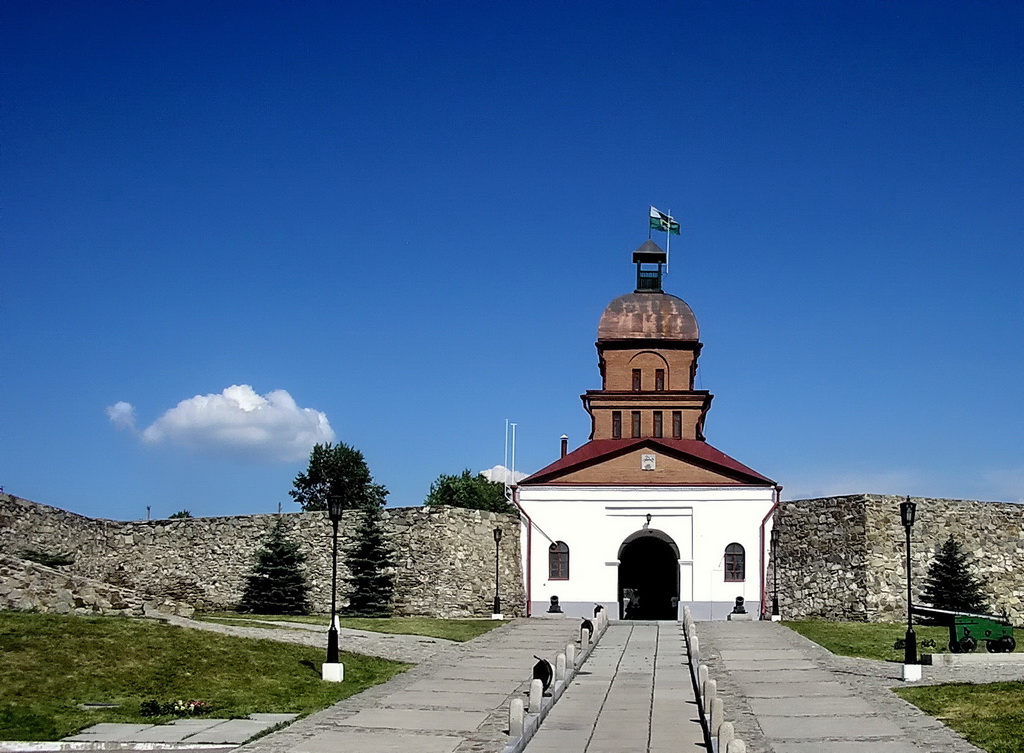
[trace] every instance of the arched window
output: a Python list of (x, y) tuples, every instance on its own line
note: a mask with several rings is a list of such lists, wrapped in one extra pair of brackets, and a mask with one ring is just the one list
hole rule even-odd
[(549, 580), (569, 580), (569, 547), (563, 541), (558, 541), (551, 544), (549, 548)]
[(725, 581), (730, 582), (745, 581), (745, 551), (743, 546), (738, 543), (731, 543), (726, 547), (724, 557), (724, 565)]

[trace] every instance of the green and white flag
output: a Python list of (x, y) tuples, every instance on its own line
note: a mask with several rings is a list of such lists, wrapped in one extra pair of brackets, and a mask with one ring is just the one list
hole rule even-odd
[(680, 234), (680, 225), (669, 215), (662, 212), (651, 206), (650, 209), (650, 227), (653, 229), (673, 234)]

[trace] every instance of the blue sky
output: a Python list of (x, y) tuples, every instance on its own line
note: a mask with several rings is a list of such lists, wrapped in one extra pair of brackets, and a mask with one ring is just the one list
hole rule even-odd
[(563, 3), (33, 2), (3, 7), (0, 141), (0, 356), (0, 484), (14, 494), (97, 517), (135, 518), (186, 509), (203, 516), (294, 509), (287, 494), (305, 444), (327, 433), (361, 449), (394, 505), (419, 505), (436, 475), (502, 463), (505, 418), (518, 423), (517, 467), (532, 472), (556, 458), (562, 432), (575, 448), (590, 432), (578, 395), (599, 385), (594, 343), (598, 318), (609, 300), (633, 288), (632, 250), (646, 239), (647, 205), (673, 211), (683, 230), (673, 242), (666, 289), (690, 302), (702, 329), (699, 386), (716, 394), (706, 427), (710, 443), (784, 485), (788, 496), (868, 492), (1024, 501), (1024, 294), (1024, 5), (998, 2)]

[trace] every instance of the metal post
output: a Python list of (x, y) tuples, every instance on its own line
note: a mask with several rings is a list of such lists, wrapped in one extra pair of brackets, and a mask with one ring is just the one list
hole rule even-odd
[(502, 535), (502, 530), (496, 527), (493, 532), (495, 544), (495, 593), (493, 605), (493, 615), (501, 614), (501, 608), (499, 592), (499, 564), (500, 542)]
[(326, 663), (331, 664), (339, 663), (338, 631), (336, 625), (336, 602), (337, 580), (337, 548), (339, 519), (332, 515), (333, 534), (332, 539), (332, 586), (331, 609), (331, 623), (328, 633), (328, 642)]
[(916, 634), (913, 628), (912, 613), (912, 593), (911, 570), (911, 526), (905, 526), (906, 538), (906, 563), (907, 585), (907, 629), (905, 639), (905, 651), (904, 664), (918, 664)]
[(779, 562), (777, 552), (779, 534), (777, 528), (773, 525), (771, 536), (771, 551), (773, 571), (774, 589), (772, 604), (772, 613), (773, 619), (780, 616), (778, 596), (778, 580)]
[[(915, 520), (916, 504), (908, 497), (900, 506), (901, 521), (905, 529), (906, 543), (907, 612), (907, 629), (905, 637), (905, 643), (904, 666), (919, 665), (917, 653), (917, 645), (916, 636), (913, 626), (912, 611), (911, 530)], [(919, 667), (914, 671), (904, 670), (904, 679), (920, 679)]]

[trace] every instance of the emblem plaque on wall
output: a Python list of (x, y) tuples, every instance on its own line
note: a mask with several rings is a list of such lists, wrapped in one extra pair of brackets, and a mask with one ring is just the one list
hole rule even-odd
[(653, 454), (643, 454), (641, 457), (641, 469), (644, 471), (653, 471), (656, 467), (656, 456)]

